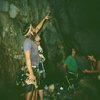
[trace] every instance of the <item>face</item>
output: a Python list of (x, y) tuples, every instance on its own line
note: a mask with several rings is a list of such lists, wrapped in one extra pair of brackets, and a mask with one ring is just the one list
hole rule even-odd
[(40, 41), (36, 42), (38, 47), (40, 45)]
[(39, 42), (41, 39), (39, 35), (36, 35), (35, 40), (37, 42)]
[(76, 55), (76, 53), (75, 49), (72, 49), (72, 55)]
[(88, 55), (88, 60), (93, 61), (94, 58), (93, 55)]

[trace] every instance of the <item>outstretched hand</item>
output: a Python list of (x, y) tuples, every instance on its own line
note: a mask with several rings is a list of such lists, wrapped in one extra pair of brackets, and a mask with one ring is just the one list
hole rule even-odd
[(45, 19), (49, 19), (49, 16), (47, 15), (46, 14)]
[(45, 19), (50, 19), (51, 18), (50, 15), (50, 11), (45, 17)]

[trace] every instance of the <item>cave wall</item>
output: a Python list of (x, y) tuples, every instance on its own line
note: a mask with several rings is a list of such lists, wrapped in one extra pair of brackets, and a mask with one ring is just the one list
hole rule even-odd
[(99, 59), (100, 57), (100, 56), (99, 52), (100, 48), (99, 44), (100, 40), (99, 41), (100, 33), (99, 35), (100, 31), (99, 29), (100, 25), (100, 18), (99, 20), (100, 15), (99, 11), (100, 9), (100, 5), (99, 7), (100, 2), (97, 0), (96, 1), (84, 0), (85, 1), (79, 0), (76, 1), (72, 0), (63, 0), (61, 1), (55, 0), (55, 2), (53, 2), (51, 1), (50, 3), (52, 7), (53, 9), (54, 7), (54, 13), (58, 23), (62, 36), (67, 48), (69, 48), (74, 45), (74, 46), (78, 48), (80, 52), (86, 53), (88, 52), (92, 52), (97, 55)]
[[(16, 72), (21, 64), (23, 63), (23, 45), (24, 38), (23, 33), (25, 32), (26, 26), (30, 24), (31, 23), (35, 26), (42, 18), (50, 12), (50, 14), (51, 18), (45, 23), (41, 31), (40, 30), (42, 41), (42, 45), (44, 50), (44, 54), (46, 57), (46, 62), (45, 67), (48, 74), (48, 79), (54, 80), (57, 79), (57, 80), (61, 79), (56, 77), (61, 77), (62, 72), (62, 68), (63, 62), (65, 58), (69, 53), (72, 47), (73, 47), (77, 48), (79, 52), (83, 55), (89, 52), (93, 52), (100, 60), (100, 44), (99, 46), (100, 41), (99, 36), (100, 38), (100, 29), (99, 31), (100, 23), (100, 16), (99, 12), (100, 8), (98, 0), (93, 1), (89, 0), (83, 0), (85, 1), (80, 0), (74, 1), (76, 0), (52, 0), (54, 1), (46, 0), (0, 0), (0, 75), (0, 80), (2, 81), (0, 84), (0, 91), (5, 90), (4, 87), (6, 86), (10, 86), (14, 85), (15, 80), (12, 79), (16, 78)], [(5, 81), (9, 82), (5, 85)], [(9, 81), (9, 80), (14, 80), (13, 81)], [(56, 74), (54, 73), (57, 72)]]

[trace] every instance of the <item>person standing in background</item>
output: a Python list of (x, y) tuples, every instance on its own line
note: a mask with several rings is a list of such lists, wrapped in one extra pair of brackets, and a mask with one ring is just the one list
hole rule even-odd
[(43, 64), (45, 60), (45, 58), (43, 54), (43, 50), (40, 44), (40, 41), (37, 42), (38, 47), (39, 57), (40, 57), (39, 64), (39, 84), (37, 89), (38, 91), (37, 90), (40, 100), (43, 100), (44, 96), (44, 92), (45, 78), (46, 76), (45, 71), (44, 64)]
[(78, 70), (78, 66), (76, 60), (76, 51), (77, 50), (73, 49), (72, 48), (71, 55), (69, 55), (66, 59), (64, 63), (64, 68), (65, 72), (69, 72), (74, 73), (76, 74)]

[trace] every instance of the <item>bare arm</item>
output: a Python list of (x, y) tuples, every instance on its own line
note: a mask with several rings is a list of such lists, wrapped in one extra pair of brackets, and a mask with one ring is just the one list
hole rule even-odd
[(62, 66), (64, 67), (64, 71), (67, 72), (67, 68), (66, 70), (67, 65), (65, 64)]
[(49, 19), (48, 15), (44, 17), (34, 29), (31, 24), (30, 24), (28, 32), (24, 35), (27, 36), (30, 34), (32, 34), (32, 36), (34, 32), (37, 33), (38, 33), (41, 28), (42, 27), (44, 22), (45, 22), (46, 19)]
[(48, 19), (48, 15), (44, 17), (39, 23), (36, 27), (35, 30), (33, 27), (33, 32), (34, 32), (38, 33), (41, 28), (42, 27), (44, 22), (45, 22), (46, 19)]
[(30, 56), (30, 51), (28, 49), (25, 53), (26, 64), (29, 72), (29, 79), (34, 80), (35, 80), (35, 77), (33, 72), (32, 67)]

